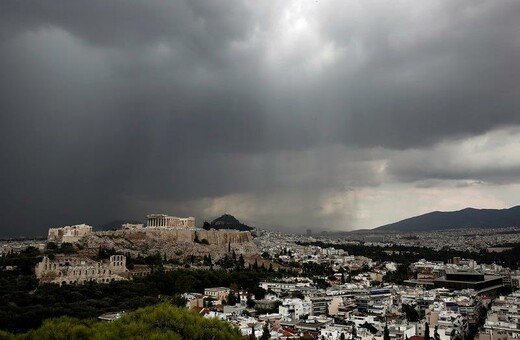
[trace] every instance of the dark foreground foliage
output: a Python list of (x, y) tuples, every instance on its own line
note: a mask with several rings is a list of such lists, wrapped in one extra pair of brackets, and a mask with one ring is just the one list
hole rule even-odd
[(196, 311), (179, 308), (167, 303), (146, 307), (126, 314), (121, 318), (112, 322), (105, 322), (90, 320), (86, 321), (64, 316), (59, 318), (46, 320), (39, 328), (20, 334), (13, 334), (0, 331), (0, 338), (17, 340), (32, 339), (51, 339), (55, 340), (76, 339), (199, 339), (241, 339), (240, 331), (228, 323), (214, 318), (210, 319), (202, 317)]
[(278, 275), (277, 273), (246, 271), (217, 271), (189, 270), (165, 271), (159, 270), (148, 276), (130, 281), (122, 281), (105, 284), (91, 283), (84, 285), (75, 285), (59, 286), (50, 284), (38, 285), (38, 281), (33, 276), (4, 273), (0, 273), (0, 329), (16, 333), (25, 331), (40, 326), (45, 319), (62, 316), (67, 316), (83, 319), (95, 318), (103, 313), (123, 310), (128, 311), (155, 304), (165, 299), (182, 306), (183, 302), (179, 295), (186, 292), (196, 292), (203, 293), (204, 288), (222, 286), (248, 290), (259, 298), (263, 297), (265, 291), (258, 287), (259, 281)]

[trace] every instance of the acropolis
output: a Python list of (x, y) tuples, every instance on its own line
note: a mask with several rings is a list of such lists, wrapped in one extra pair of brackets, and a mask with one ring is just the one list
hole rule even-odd
[(171, 216), (163, 214), (151, 214), (147, 216), (147, 220), (146, 227), (150, 228), (151, 227), (165, 228), (178, 229), (195, 229), (195, 217), (190, 217), (184, 218)]
[(48, 242), (63, 243), (73, 243), (78, 241), (79, 239), (92, 233), (92, 226), (84, 224), (79, 225), (65, 226), (63, 227), (49, 228), (48, 235)]

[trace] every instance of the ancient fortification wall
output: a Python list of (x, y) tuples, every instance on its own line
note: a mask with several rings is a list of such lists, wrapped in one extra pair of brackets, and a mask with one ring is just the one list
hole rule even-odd
[(252, 241), (251, 233), (246, 231), (226, 230), (194, 230), (172, 229), (164, 229), (144, 228), (142, 229), (132, 229), (111, 231), (95, 232), (96, 235), (100, 236), (104, 236), (122, 238), (132, 241), (143, 241), (147, 239), (158, 239), (169, 242), (194, 242), (196, 235), (199, 240), (206, 239), (210, 245), (221, 245), (245, 243)]
[(63, 243), (73, 243), (79, 241), (82, 237), (90, 235), (92, 232), (92, 226), (84, 224), (68, 226), (53, 228), (49, 228), (48, 235), (48, 242)]

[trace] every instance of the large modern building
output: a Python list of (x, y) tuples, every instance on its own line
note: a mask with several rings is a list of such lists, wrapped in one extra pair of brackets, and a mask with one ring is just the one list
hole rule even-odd
[(179, 229), (195, 229), (195, 217), (190, 217), (184, 218), (166, 215), (164, 214), (151, 214), (147, 216), (147, 222), (146, 227), (157, 227)]
[(446, 272), (446, 275), (434, 280), (435, 288), (446, 288), (452, 290), (474, 289), (478, 293), (482, 293), (497, 289), (503, 286), (503, 280), (502, 276), (488, 275), (476, 272), (455, 271), (451, 272)]

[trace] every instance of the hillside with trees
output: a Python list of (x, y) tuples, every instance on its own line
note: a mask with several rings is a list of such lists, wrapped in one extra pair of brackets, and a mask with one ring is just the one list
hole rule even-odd
[(125, 314), (119, 319), (112, 322), (89, 320), (81, 320), (65, 316), (59, 318), (46, 320), (40, 327), (26, 333), (14, 334), (0, 331), (0, 338), (16, 340), (33, 339), (51, 339), (55, 340), (76, 339), (208, 339), (242, 339), (240, 332), (230, 324), (215, 318), (205, 318), (195, 311), (176, 307), (167, 303), (143, 308)]

